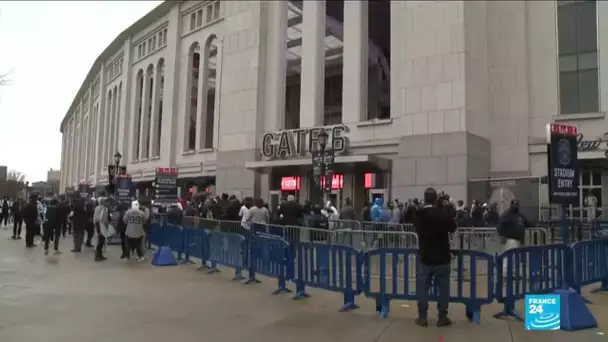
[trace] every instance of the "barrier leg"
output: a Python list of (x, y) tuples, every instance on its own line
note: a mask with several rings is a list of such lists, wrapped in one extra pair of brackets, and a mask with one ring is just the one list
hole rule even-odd
[(235, 269), (235, 275), (232, 280), (235, 281), (239, 281), (244, 279), (244, 277), (242, 275), (242, 268), (239, 266), (238, 265)]
[(251, 265), (248, 271), (249, 274), (248, 279), (244, 284), (246, 285), (253, 284), (257, 284), (262, 282), (256, 278), (254, 262), (252, 260)]
[(390, 299), (385, 294), (381, 294), (380, 296), (376, 298), (376, 310), (378, 314), (381, 318), (387, 318), (390, 311)]
[(273, 295), (276, 295), (284, 293), (288, 293), (292, 292), (291, 290), (286, 287), (286, 278), (283, 276), (279, 276), (278, 281), (278, 288), (273, 293)]
[(305, 286), (304, 281), (300, 280), (297, 280), (296, 283), (296, 294), (293, 298), (293, 300), (299, 300), (303, 299), (308, 298), (311, 296), (305, 292)]
[(480, 304), (473, 302), (471, 302), (466, 304), (466, 315), (469, 321), (473, 323), (479, 324), (480, 323), (480, 319), (481, 305), (478, 305)]
[(357, 309), (359, 308), (359, 306), (355, 304), (355, 294), (352, 292), (345, 292), (344, 295), (344, 304), (339, 311), (341, 312), (345, 312)]
[(496, 314), (492, 317), (499, 319), (510, 316), (514, 317), (520, 321), (524, 321), (524, 319), (515, 309), (514, 303), (516, 301), (505, 298), (503, 311)]
[(217, 263), (214, 261), (212, 261), (211, 264), (209, 271), (206, 273), (210, 274), (222, 272), (217, 268)]

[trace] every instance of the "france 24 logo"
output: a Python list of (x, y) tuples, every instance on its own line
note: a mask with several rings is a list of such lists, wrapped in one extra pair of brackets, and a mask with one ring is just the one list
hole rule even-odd
[(525, 295), (525, 322), (526, 330), (559, 330), (561, 325), (561, 316), (560, 295)]

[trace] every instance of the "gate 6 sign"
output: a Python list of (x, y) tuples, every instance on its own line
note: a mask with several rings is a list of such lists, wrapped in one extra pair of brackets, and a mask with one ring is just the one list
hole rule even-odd
[[(304, 128), (264, 134), (262, 138), (262, 155), (269, 159), (295, 158), (308, 155), (313, 151), (318, 149), (318, 135), (324, 127), (308, 128)], [(329, 136), (327, 150), (332, 150), (336, 154), (343, 154), (348, 150), (349, 140), (346, 134), (350, 132), (347, 125), (339, 125), (325, 129)]]
[(579, 166), (577, 154), (578, 145), (577, 138), (577, 130), (575, 126), (550, 124), (547, 128), (548, 137), (548, 162), (550, 202), (565, 205), (575, 205), (579, 204)]

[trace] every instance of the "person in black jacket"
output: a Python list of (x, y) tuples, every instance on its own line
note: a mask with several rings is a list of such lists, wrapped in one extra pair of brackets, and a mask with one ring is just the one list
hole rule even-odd
[(119, 203), (117, 208), (118, 212), (118, 218), (116, 222), (116, 232), (120, 235), (121, 245), (121, 255), (120, 259), (126, 259), (128, 250), (126, 235), (125, 236), (126, 228), (126, 224), (123, 219), (125, 213), (127, 209), (127, 204), (123, 203)]
[(424, 207), (417, 210), (414, 220), (414, 225), (419, 238), (419, 264), (417, 284), (418, 308), (418, 317), (415, 323), (421, 326), (428, 326), (427, 314), (429, 289), (432, 281), (438, 286), (439, 298), (437, 306), (438, 310), (438, 317), (437, 326), (447, 326), (452, 323), (448, 316), (448, 312), (450, 292), (450, 266), (451, 260), (450, 233), (454, 233), (456, 229), (456, 224), (449, 212), (438, 207), (438, 195), (435, 189), (429, 187), (424, 194)]
[(8, 226), (10, 213), (9, 214), (10, 208), (7, 197), (6, 199), (5, 197), (2, 203), (2, 208), (3, 224), (5, 227), (6, 230), (8, 228), (5, 226)]
[(71, 210), (70, 205), (68, 201), (64, 199), (58, 205), (58, 211), (60, 218), (61, 224), (60, 222), (62, 235), (64, 238), (68, 229), (69, 214)]
[(37, 246), (34, 243), (34, 237), (36, 233), (39, 229), (40, 219), (38, 212), (37, 203), (37, 195), (34, 194), (30, 196), (28, 205), (27, 203), (22, 210), (22, 216), (24, 221), (26, 225), (26, 234), (25, 238), (26, 248), (32, 248)]
[(21, 238), (22, 225), (23, 221), (21, 210), (22, 208), (22, 201), (20, 198), (19, 200), (15, 200), (12, 205), (11, 211), (13, 214), (13, 234), (12, 239), (16, 240)]
[(81, 252), (84, 238), (84, 234), (88, 220), (88, 215), (86, 209), (86, 200), (82, 198), (76, 198), (73, 202), (72, 214), (73, 230), (73, 235), (74, 247), (70, 252), (77, 253)]
[(95, 226), (93, 218), (96, 205), (97, 207), (97, 202), (94, 198), (87, 201), (85, 208), (86, 213), (87, 217), (87, 220), (85, 228), (86, 234), (87, 236), (85, 246), (90, 248), (94, 247), (92, 243), (92, 240), (95, 233)]
[(46, 222), (44, 222), (44, 239), (45, 255), (48, 255), (49, 251), (49, 246), (50, 240), (53, 240), (54, 246), (54, 253), (59, 255), (59, 239), (61, 235), (61, 222), (62, 222), (60, 210), (58, 206), (58, 199), (53, 198), (50, 203), (46, 210)]

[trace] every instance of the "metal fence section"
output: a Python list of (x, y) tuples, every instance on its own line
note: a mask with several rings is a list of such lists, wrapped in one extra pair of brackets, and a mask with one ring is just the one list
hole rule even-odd
[(573, 281), (573, 251), (568, 245), (557, 244), (553, 245), (536, 246), (517, 248), (506, 251), (498, 256), (496, 260), (496, 286), (495, 293), (496, 299), (504, 305), (503, 311), (493, 316), (499, 318), (507, 316), (512, 316), (523, 321), (523, 316), (515, 310), (515, 302), (524, 298), (526, 294), (547, 293), (562, 288), (567, 288), (575, 285)]
[(267, 234), (259, 234), (251, 237), (248, 247), (249, 251), (249, 264), (248, 268), (249, 276), (246, 284), (257, 283), (261, 282), (256, 277), (257, 273), (270, 277), (277, 278), (278, 282), (278, 289), (272, 293), (277, 294), (291, 292), (286, 286), (287, 281), (293, 279), (294, 267), (294, 259), (289, 249), (290, 247), (288, 242), (273, 235)]
[[(395, 223), (383, 222), (361, 221), (360, 224), (361, 230), (372, 231), (405, 231), (405, 227), (403, 224)], [(408, 227), (409, 229), (409, 224)]]
[[(364, 276), (363, 280), (363, 290), (366, 296), (376, 300), (376, 307), (381, 317), (386, 318), (390, 311), (390, 303), (392, 299), (409, 300), (417, 300), (420, 293), (428, 291), (430, 301), (438, 301), (438, 290), (434, 281), (430, 287), (426, 287), (419, 276), (423, 266), (420, 262), (418, 249), (410, 249), (386, 248), (366, 252), (363, 257)], [(482, 263), (484, 267), (494, 268), (494, 257), (486, 253), (474, 251), (456, 251), (455, 259), (458, 264), (456, 275), (450, 278), (450, 302), (461, 303), (465, 304), (468, 318), (479, 323), (481, 305), (492, 303), (494, 299), (493, 288), (494, 280), (492, 276), (486, 277), (477, 276), (475, 280), (467, 284), (463, 280), (464, 269), (469, 269), (476, 275), (477, 266)], [(371, 270), (377, 268), (377, 276), (372, 275)]]
[(328, 221), (329, 225), (329, 228), (333, 230), (346, 230), (344, 229), (353, 230), (361, 230), (361, 222), (356, 220), (330, 220)]
[(405, 231), (395, 231), (341, 230), (337, 230), (335, 233), (335, 239), (336, 243), (350, 246), (363, 251), (380, 248), (418, 248), (418, 237), (416, 233)]
[(306, 286), (313, 287), (335, 292), (343, 293), (343, 305), (339, 311), (347, 311), (359, 308), (355, 303), (355, 296), (361, 293), (362, 284), (361, 261), (361, 254), (353, 248), (348, 246), (326, 244), (310, 243), (300, 243), (295, 246), (296, 250), (296, 264), (294, 280), (296, 287), (296, 295), (293, 299), (300, 299), (310, 297), (306, 292)]
[(594, 240), (574, 243), (571, 247), (573, 252), (573, 261), (574, 282), (573, 287), (580, 295), (582, 286), (584, 286), (596, 283), (600, 283), (600, 287), (592, 291), (593, 292), (608, 290), (608, 238)]
[(245, 239), (242, 235), (217, 232), (211, 232), (209, 240), (209, 260), (211, 264), (211, 269), (209, 273), (219, 272), (217, 266), (218, 264), (231, 267), (235, 269), (235, 275), (234, 280), (243, 280), (242, 273), (246, 260), (244, 243)]

